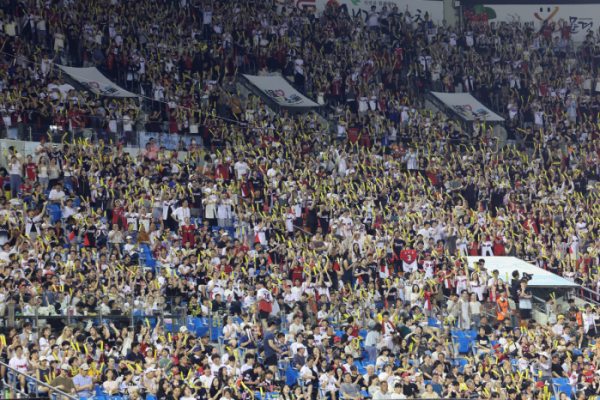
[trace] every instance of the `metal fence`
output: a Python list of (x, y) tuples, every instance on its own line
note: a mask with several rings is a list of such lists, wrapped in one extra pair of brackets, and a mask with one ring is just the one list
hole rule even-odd
[[(45, 397), (48, 395), (50, 400), (80, 400), (80, 398), (64, 392), (53, 387), (49, 383), (45, 383), (26, 373), (19, 372), (19, 371), (0, 361), (0, 366), (5, 368), (7, 372), (7, 381), (4, 385), (2, 396), (6, 399), (12, 398)], [(29, 393), (24, 390), (21, 390), (17, 384), (19, 376), (24, 376), (26, 380)], [(48, 390), (40, 390), (40, 387), (47, 389)]]
[(183, 297), (167, 297), (161, 296), (158, 302), (151, 304), (140, 304), (139, 300), (135, 300), (134, 304), (112, 312), (103, 305), (98, 307), (95, 312), (89, 312), (82, 309), (85, 303), (81, 306), (77, 304), (69, 304), (64, 310), (58, 310), (52, 305), (42, 308), (41, 303), (31, 306), (7, 303), (6, 308), (0, 322), (5, 328), (21, 328), (24, 322), (31, 322), (33, 328), (37, 331), (47, 326), (54, 330), (59, 330), (65, 326), (78, 327), (89, 330), (91, 326), (99, 327), (113, 325), (118, 328), (127, 328), (133, 330), (140, 325), (152, 324), (154, 326), (159, 325), (167, 328), (171, 331), (177, 331), (183, 326), (187, 326), (188, 304), (182, 301)]

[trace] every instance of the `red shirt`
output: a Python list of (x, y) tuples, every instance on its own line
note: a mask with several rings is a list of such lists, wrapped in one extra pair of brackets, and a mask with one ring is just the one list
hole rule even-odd
[(29, 179), (32, 182), (36, 180), (36, 174), (37, 170), (36, 167), (37, 167), (35, 163), (29, 163), (24, 165), (26, 173), (26, 175)]
[(20, 190), (23, 194), (28, 193), (32, 193), (32, 185), (23, 183), (20, 187)]

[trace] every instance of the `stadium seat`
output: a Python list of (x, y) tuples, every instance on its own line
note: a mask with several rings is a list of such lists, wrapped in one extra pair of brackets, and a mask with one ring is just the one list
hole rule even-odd
[(299, 375), (298, 371), (293, 368), (290, 368), (286, 371), (285, 376), (286, 380), (286, 384), (291, 386), (295, 385), (297, 380), (298, 380)]

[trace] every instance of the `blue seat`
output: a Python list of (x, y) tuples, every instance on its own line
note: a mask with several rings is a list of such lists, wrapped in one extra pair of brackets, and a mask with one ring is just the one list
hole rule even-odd
[(288, 369), (285, 374), (286, 380), (286, 384), (290, 386), (296, 385), (299, 375), (298, 371), (292, 368), (288, 368)]
[(362, 366), (366, 369), (369, 365), (373, 365), (371, 366), (375, 367), (375, 363), (371, 361), (365, 360), (362, 361)]
[(563, 384), (565, 385), (559, 385), (559, 392), (563, 392), (570, 398), (572, 393), (575, 389), (576, 388), (568, 384)]
[(565, 385), (565, 379), (563, 378), (552, 378), (552, 383), (560, 386)]
[(469, 352), (469, 351), (471, 347), (471, 341), (469, 338), (465, 337), (460, 338), (460, 336), (457, 341), (459, 346), (458, 351), (462, 353), (464, 353)]
[(469, 337), (473, 339), (477, 336), (477, 335), (476, 331), (472, 330), (468, 330), (470, 331), (465, 331), (465, 336)]

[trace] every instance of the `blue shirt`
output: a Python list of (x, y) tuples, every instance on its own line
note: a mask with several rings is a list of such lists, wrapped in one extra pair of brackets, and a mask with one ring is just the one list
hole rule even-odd
[(268, 331), (265, 333), (264, 340), (265, 358), (267, 358), (277, 353), (275, 349), (271, 348), (269, 344), (269, 340), (273, 341), (274, 344), (275, 342), (275, 337), (272, 331)]
[[(86, 375), (87, 376), (82, 377), (81, 374), (77, 374), (73, 379), (73, 384), (76, 386), (83, 386), (92, 384), (92, 379), (91, 377)], [(81, 397), (89, 397), (92, 391), (88, 388), (82, 390), (77, 392), (77, 395)]]
[(433, 384), (432, 382), (433, 391), (435, 392), (441, 397), (443, 392), (443, 388), (441, 384)]

